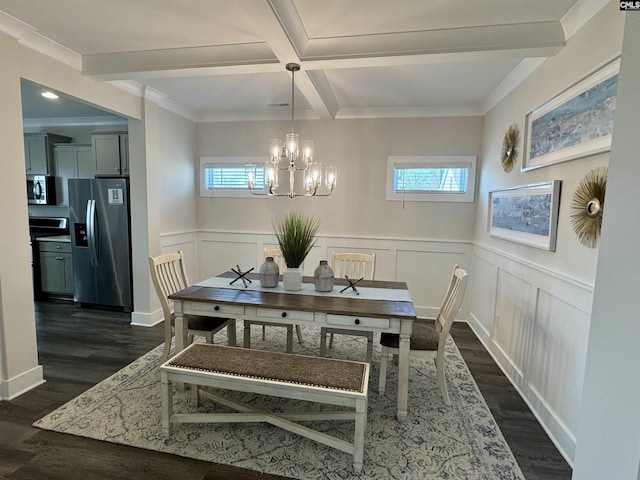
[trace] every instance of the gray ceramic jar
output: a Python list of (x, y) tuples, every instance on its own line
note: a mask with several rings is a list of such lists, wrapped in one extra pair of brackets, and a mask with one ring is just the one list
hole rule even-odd
[(278, 265), (274, 260), (274, 258), (269, 256), (270, 257), (266, 257), (265, 261), (260, 268), (259, 276), (260, 282), (262, 287), (267, 288), (272, 288), (278, 286), (279, 278), (279, 269)]
[(320, 292), (329, 292), (333, 290), (334, 282), (334, 273), (332, 269), (328, 264), (327, 260), (321, 260), (319, 264), (316, 268), (314, 272), (314, 281), (315, 289)]

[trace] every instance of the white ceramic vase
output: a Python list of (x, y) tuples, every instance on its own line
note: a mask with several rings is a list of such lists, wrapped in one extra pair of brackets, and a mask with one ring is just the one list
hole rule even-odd
[(283, 273), (283, 286), (284, 290), (291, 291), (297, 291), (301, 289), (302, 279), (302, 270), (299, 268), (291, 268), (287, 267)]

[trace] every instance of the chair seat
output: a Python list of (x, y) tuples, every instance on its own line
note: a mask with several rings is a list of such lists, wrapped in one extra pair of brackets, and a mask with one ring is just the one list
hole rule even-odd
[[(218, 329), (231, 319), (225, 318), (217, 318), (204, 316), (194, 315), (185, 315), (188, 322), (188, 330), (213, 331)], [(172, 313), (171, 318), (171, 322), (172, 326), (175, 326), (175, 313)]]
[[(439, 335), (434, 328), (426, 324), (414, 322), (412, 332), (410, 339), (410, 350), (423, 350), (436, 351), (438, 348)], [(399, 334), (383, 333), (382, 332), (380, 341), (381, 345), (390, 348), (399, 348)]]

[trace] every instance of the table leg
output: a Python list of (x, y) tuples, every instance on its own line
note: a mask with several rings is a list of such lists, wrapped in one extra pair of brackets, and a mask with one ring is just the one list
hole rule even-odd
[(249, 349), (250, 347), (251, 329), (251, 325), (248, 321), (244, 321), (244, 338), (243, 347)]
[(400, 333), (398, 363), (398, 376), (397, 419), (400, 421), (404, 420), (407, 416), (408, 412), (408, 382), (409, 364), (410, 342), (410, 333)]

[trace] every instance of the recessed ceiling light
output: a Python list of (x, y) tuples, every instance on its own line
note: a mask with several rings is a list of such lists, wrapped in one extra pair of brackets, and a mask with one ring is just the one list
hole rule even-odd
[(46, 91), (40, 94), (47, 99), (58, 99), (59, 97), (58, 95), (54, 93), (49, 91)]

